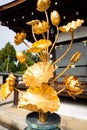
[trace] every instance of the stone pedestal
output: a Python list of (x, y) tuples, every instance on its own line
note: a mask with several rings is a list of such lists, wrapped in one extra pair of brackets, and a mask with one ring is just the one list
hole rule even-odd
[(28, 126), (26, 126), (28, 127), (24, 129), (27, 130), (59, 130), (61, 129), (57, 126), (59, 126), (61, 121), (61, 117), (57, 114), (53, 113), (53, 114), (48, 113), (48, 120), (45, 122), (40, 122), (38, 119), (38, 113), (37, 112), (33, 112), (33, 113), (28, 114), (26, 118), (26, 122)]

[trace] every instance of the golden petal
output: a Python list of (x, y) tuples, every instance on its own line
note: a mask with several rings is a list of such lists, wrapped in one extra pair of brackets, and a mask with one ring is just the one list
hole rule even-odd
[[(31, 87), (28, 89), (26, 93), (22, 96), (20, 101), (19, 102), (19, 107), (27, 108), (27, 109), (37, 111), (37, 110), (39, 111), (40, 109), (44, 111), (42, 112), (48, 112), (48, 111), (52, 113), (58, 110), (59, 106), (60, 106), (60, 102), (56, 92), (54, 89), (47, 84), (43, 84), (39, 87), (31, 88)], [(34, 109), (35, 107), (37, 109), (35, 110)], [(34, 105), (34, 108), (33, 107)]]
[(32, 86), (30, 87), (39, 86), (44, 82), (46, 83), (50, 80), (49, 79), (53, 77), (54, 67), (48, 62), (40, 62), (36, 63), (28, 68), (25, 72), (23, 76), (23, 80), (27, 86)]
[(9, 86), (15, 86), (15, 80), (11, 79), (12, 78), (7, 78), (6, 81), (7, 84), (8, 82)]
[(78, 92), (68, 91), (68, 94), (75, 99), (75, 97), (83, 93), (83, 90), (80, 89)]
[(70, 28), (71, 27), (67, 26), (63, 25), (65, 26), (61, 26), (60, 25), (59, 30), (63, 32), (68, 32)]
[[(15, 86), (16, 78), (13, 73), (10, 73), (8, 77), (6, 79), (6, 84), (7, 82), (9, 86), (13, 86), (14, 87)], [(12, 88), (11, 87), (11, 89), (12, 89)]]
[(10, 91), (8, 83), (5, 83), (1, 85), (1, 91), (0, 89), (1, 93), (1, 97), (3, 101), (4, 100), (10, 95), (12, 91)]
[(40, 21), (38, 20), (33, 20), (26, 23), (29, 25), (34, 25)]

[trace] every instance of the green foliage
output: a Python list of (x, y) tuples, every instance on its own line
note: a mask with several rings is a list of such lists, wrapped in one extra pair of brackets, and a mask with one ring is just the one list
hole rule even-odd
[(16, 70), (16, 66), (15, 62), (17, 61), (15, 48), (12, 46), (14, 45), (12, 45), (8, 42), (5, 46), (5, 47), (0, 50), (0, 71), (3, 72), (15, 72)]
[[(13, 45), (12, 45), (8, 42), (5, 46), (5, 47), (0, 50), (0, 72), (10, 72), (8, 73), (13, 72), (21, 74), (24, 73), (25, 69), (26, 71), (26, 66), (23, 64), (22, 64), (17, 60), (16, 55), (16, 51)], [(27, 61), (26, 62), (28, 66), (30, 66), (34, 64), (34, 63), (39, 61), (39, 57), (36, 55), (32, 55), (34, 54), (24, 52), (27, 56)]]

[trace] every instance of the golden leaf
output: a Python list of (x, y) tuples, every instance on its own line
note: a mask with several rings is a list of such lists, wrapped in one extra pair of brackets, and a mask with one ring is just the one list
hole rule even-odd
[(52, 43), (50, 40), (42, 39), (41, 39), (37, 41), (32, 44), (32, 47), (39, 47), (45, 49), (49, 47)]
[(40, 52), (44, 49), (48, 48), (52, 43), (50, 40), (42, 39), (39, 40), (33, 43), (31, 48), (27, 50), (27, 52), (31, 52), (35, 53)]
[(83, 22), (84, 24), (84, 20), (82, 19), (83, 20), (78, 19), (75, 21), (73, 21), (67, 24), (68, 25), (60, 26), (59, 29), (60, 31), (65, 32), (74, 31), (72, 30), (78, 29), (76, 28), (82, 25)]
[(54, 67), (48, 62), (39, 62), (37, 63), (36, 63), (33, 65), (29, 67), (28, 68), (25, 72), (23, 76), (23, 80), (27, 86), (35, 87), (36, 86), (40, 86), (43, 82), (47, 83), (49, 80), (49, 79), (53, 77)]
[(52, 113), (58, 110), (58, 109), (60, 105), (60, 101), (55, 90), (47, 84), (43, 84), (39, 87), (31, 88), (31, 86), (21, 98), (19, 102), (19, 105), (17, 106), (24, 108), (29, 109), (27, 110), (37, 111), (42, 110), (44, 112), (48, 112), (48, 111)]
[(39, 47), (32, 47), (29, 49), (27, 49), (27, 52), (36, 53), (38, 53), (42, 51), (43, 49)]

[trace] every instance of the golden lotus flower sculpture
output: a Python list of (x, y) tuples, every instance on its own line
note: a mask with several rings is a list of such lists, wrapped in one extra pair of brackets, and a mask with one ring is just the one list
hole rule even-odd
[(43, 84), (40, 85), (42, 86), (32, 88), (31, 86), (23, 95), (20, 99), (19, 103), (19, 107), (21, 107), (34, 111), (32, 110), (37, 111), (41, 110), (45, 113), (48, 112), (48, 111), (52, 113), (57, 111), (60, 105), (60, 101), (57, 95), (57, 93), (52, 87), (47, 84), (43, 83)]
[[(48, 15), (47, 9), (48, 10), (51, 4), (51, 0), (37, 0), (37, 10), (44, 13), (45, 15), (45, 20), (38, 20), (38, 19), (27, 22), (27, 24), (31, 26), (32, 30), (32, 35), (35, 41), (33, 42), (31, 47), (25, 42), (26, 34), (27, 33), (20, 32), (22, 33), (17, 33), (14, 39), (15, 44), (18, 45), (22, 43), (23, 42), (27, 47), (27, 53), (34, 53), (38, 55), (40, 60), (36, 63), (35, 62), (32, 66), (28, 66), (26, 62), (27, 56), (26, 57), (26, 52), (25, 53), (21, 52), (17, 52), (16, 55), (17, 59), (27, 67), (23, 75), (23, 80), (25, 84), (28, 88), (25, 92), (22, 92), (15, 87), (16, 81), (16, 77), (12, 74), (6, 79), (6, 83), (2, 84), (1, 87), (1, 91), (0, 89), (2, 99), (6, 99), (11, 93), (14, 89), (22, 93), (22, 97), (19, 100), (19, 104), (18, 106), (32, 111), (36, 111), (39, 112), (40, 117), (40, 121), (44, 121), (48, 120), (43, 116), (41, 115), (46, 115), (48, 111), (49, 112), (52, 113), (56, 112), (59, 108), (60, 104), (60, 100), (59, 99), (58, 94), (65, 90), (67, 90), (69, 95), (73, 97), (74, 98), (78, 95), (82, 93), (83, 91), (81, 88), (78, 78), (69, 75), (64, 78), (65, 87), (57, 92), (56, 92), (54, 88), (55, 86), (55, 81), (58, 82), (58, 80), (71, 66), (72, 65), (78, 61), (81, 55), (82, 54), (78, 51), (71, 56), (70, 61), (66, 67), (63, 71), (55, 75), (56, 67), (55, 67), (57, 62), (58, 63), (69, 53), (72, 46), (74, 37), (73, 32), (76, 29), (81, 26), (84, 21), (83, 19), (77, 19), (75, 22), (74, 20), (69, 23), (68, 24), (63, 26), (59, 26), (60, 22), (60, 16), (58, 12), (59, 11), (54, 10)], [(56, 59), (56, 61), (54, 57), (52, 62), (50, 62), (50, 56), (53, 50), (54, 53), (55, 44), (58, 42), (59, 34), (61, 32), (69, 32), (71, 37), (71, 40), (69, 46), (66, 50), (63, 55)], [(50, 38), (50, 27), (55, 27), (56, 31), (55, 36), (51, 41)], [(40, 40), (37, 39), (41, 36)], [(49, 21), (49, 17), (50, 15), (50, 19)]]
[(23, 80), (26, 85), (31, 87), (35, 87), (38, 86), (38, 87), (43, 83), (48, 83), (49, 79), (53, 77), (54, 67), (55, 66), (53, 66), (48, 62), (40, 62), (36, 63), (33, 65), (29, 67), (28, 67), (23, 76)]

